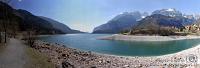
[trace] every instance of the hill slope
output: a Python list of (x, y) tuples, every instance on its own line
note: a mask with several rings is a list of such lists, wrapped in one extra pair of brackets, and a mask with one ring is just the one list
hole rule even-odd
[(135, 23), (136, 25), (137, 21), (138, 20), (142, 18), (142, 16), (139, 12), (135, 12), (129, 13), (128, 12), (118, 15), (111, 20), (105, 24), (101, 25), (97, 27), (93, 30), (93, 33), (118, 33), (122, 31), (123, 30), (129, 29), (134, 26)]
[(175, 17), (166, 16), (158, 14), (154, 14), (154, 15), (149, 16), (145, 18), (140, 21), (139, 22), (136, 26), (136, 27), (133, 28), (131, 32), (131, 34), (154, 34), (165, 35), (169, 35), (174, 34), (174, 28), (184, 28), (183, 24), (182, 26), (182, 21), (181, 19), (173, 18)]
[(53, 27), (59, 30), (60, 30), (65, 33), (85, 33), (77, 30), (74, 30), (70, 28), (66, 25), (64, 24), (49, 18), (40, 16), (40, 18), (41, 18), (47, 21), (53, 25)]
[[(8, 27), (14, 27), (16, 28), (10, 28), (10, 30), (16, 29), (17, 28), (18, 31), (30, 31), (30, 30), (34, 31), (38, 34), (58, 34), (75, 33), (80, 33), (80, 31), (70, 29), (69, 27), (65, 25), (54, 20), (47, 18), (42, 17), (44, 18), (42, 18), (35, 15), (25, 10), (19, 9), (14, 9), (10, 6), (5, 3), (4, 3), (0, 1), (0, 20), (4, 22), (0, 22), (3, 23), (7, 24)], [(3, 24), (0, 24), (0, 26), (3, 26)], [(60, 26), (62, 27), (59, 27)]]
[(146, 29), (150, 28), (165, 27), (175, 27), (179, 28), (183, 27), (182, 22), (182, 20), (178, 18), (171, 17), (158, 14), (154, 14), (154, 15), (149, 16), (145, 18), (140, 21), (139, 22), (135, 28), (139, 29), (142, 28), (148, 28)]

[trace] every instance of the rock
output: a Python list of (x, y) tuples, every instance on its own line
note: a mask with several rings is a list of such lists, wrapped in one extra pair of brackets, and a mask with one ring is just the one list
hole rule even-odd
[(69, 55), (65, 54), (62, 54), (62, 57), (67, 57)]
[(66, 61), (65, 61), (63, 62), (62, 63), (62, 68), (75, 68), (74, 65), (73, 65)]
[(118, 64), (113, 64), (113, 66), (116, 66)]
[(50, 58), (49, 60), (48, 58), (47, 62), (51, 62)]
[(110, 61), (105, 61), (108, 63), (110, 63)]
[(99, 61), (99, 63), (102, 63), (102, 61)]
[(62, 45), (62, 47), (67, 47), (64, 45)]
[(79, 52), (75, 51), (74, 54), (79, 54)]
[(82, 58), (81, 61), (86, 61), (86, 59), (84, 58)]
[(129, 67), (129, 65), (124, 65), (124, 67)]
[(45, 44), (48, 46), (50, 46), (50, 44), (48, 43)]
[(58, 57), (58, 59), (61, 59), (61, 57)]
[(141, 63), (139, 67), (143, 67), (143, 65)]
[(98, 68), (94, 66), (93, 66), (90, 68)]

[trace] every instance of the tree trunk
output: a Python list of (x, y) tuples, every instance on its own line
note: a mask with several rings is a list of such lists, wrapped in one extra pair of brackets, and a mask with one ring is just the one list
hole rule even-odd
[(31, 38), (30, 34), (30, 31), (28, 31), (28, 43), (31, 47), (31, 41), (30, 36)]
[(5, 34), (4, 41), (5, 39), (4, 43), (7, 43), (7, 33), (5, 28), (5, 32), (4, 36)]
[(2, 43), (2, 35), (0, 31), (0, 43)]
[(5, 21), (3, 27), (4, 25), (3, 29), (4, 27), (4, 33), (5, 31), (4, 36), (4, 43), (7, 43), (7, 25)]

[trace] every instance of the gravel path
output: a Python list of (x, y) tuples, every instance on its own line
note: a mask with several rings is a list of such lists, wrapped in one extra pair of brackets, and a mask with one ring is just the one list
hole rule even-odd
[(24, 67), (27, 62), (28, 62), (28, 58), (26, 53), (25, 50), (25, 45), (19, 40), (11, 38), (6, 47), (3, 51), (4, 52), (0, 52), (0, 68), (26, 68)]

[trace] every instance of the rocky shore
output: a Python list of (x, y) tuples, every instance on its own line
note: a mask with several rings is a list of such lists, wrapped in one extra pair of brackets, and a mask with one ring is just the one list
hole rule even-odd
[(132, 35), (128, 35), (114, 34), (114, 35), (102, 37), (101, 37), (97, 39), (106, 40), (116, 40), (131, 41), (170, 41), (177, 40), (192, 39), (200, 39), (200, 36), (192, 36), (194, 35), (188, 36), (140, 36)]
[(164, 67), (171, 68), (188, 68), (186, 67), (193, 68), (198, 68), (200, 63), (200, 45), (174, 54), (170, 54), (161, 56), (140, 57), (136, 56), (132, 57), (128, 56), (119, 56), (100, 54), (96, 53), (88, 51), (88, 52), (66, 47), (64, 45), (60, 45), (56, 43), (50, 43), (38, 40), (38, 41), (35, 42), (35, 49), (44, 54), (50, 58), (48, 62), (51, 62), (58, 66), (55, 68), (166, 68)]

